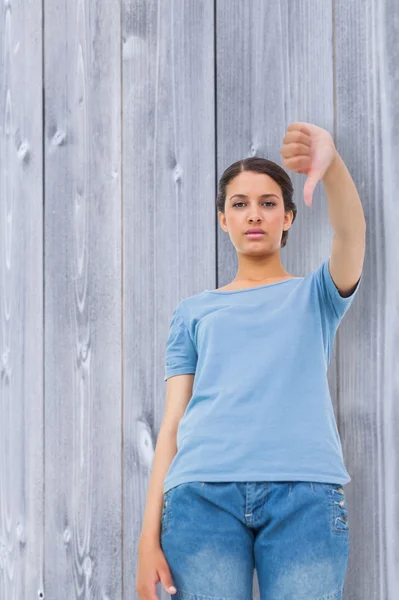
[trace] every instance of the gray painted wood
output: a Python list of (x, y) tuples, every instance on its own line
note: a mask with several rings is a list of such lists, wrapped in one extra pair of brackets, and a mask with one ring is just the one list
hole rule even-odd
[(398, 494), (396, 456), (399, 448), (396, 423), (398, 394), (397, 375), (398, 305), (397, 301), (399, 284), (397, 221), (399, 215), (396, 194), (398, 188), (397, 125), (399, 90), (397, 72), (398, 57), (397, 38), (398, 5), (391, 2), (347, 3), (341, 0), (335, 3), (335, 136), (342, 155), (351, 172), (360, 193), (368, 226), (364, 278), (356, 305), (340, 330), (337, 357), (337, 384), (339, 392), (339, 417), (344, 453), (352, 479), (347, 488), (348, 514), (352, 526), (351, 545), (346, 590), (347, 598), (394, 599), (398, 594)]
[(43, 330), (42, 323), (43, 301), (43, 276), (42, 135), (42, 92), (41, 65), (42, 23), (40, 6), (21, 2), (2, 2), (0, 8), (0, 600), (36, 598), (43, 589), (43, 528), (44, 460)]
[(47, 599), (76, 598), (114, 599), (122, 597), (122, 367), (122, 310), (121, 101), (120, 11), (110, 2), (64, 2), (45, 3), (45, 49), (44, 80), (46, 117), (44, 133), (45, 153), (44, 281), (45, 287), (44, 313), (45, 349), (45, 595)]
[[(179, 300), (207, 288), (222, 287), (234, 278), (237, 264), (234, 247), (217, 222), (215, 206), (216, 180), (230, 163), (242, 157), (260, 155), (281, 164), (280, 149), (287, 125), (296, 119), (313, 122), (330, 130), (358, 188), (367, 220), (367, 252), (361, 289), (338, 331), (329, 369), (331, 396), (351, 482), (346, 486), (351, 542), (344, 598), (375, 600), (396, 598), (398, 586), (396, 428), (398, 311), (397, 166), (397, 5), (392, 2), (315, 2), (307, 0), (273, 2), (228, 0), (187, 2), (134, 1), (82, 3), (45, 3), (43, 18), (38, 3), (3, 3), (1, 10), (0, 145), (0, 350), (0, 600), (31, 598), (96, 598), (106, 600), (136, 597), (137, 548), (154, 451), (165, 403), (164, 349), (172, 313)], [(330, 254), (332, 234), (323, 184), (317, 186), (310, 210), (303, 202), (304, 176), (291, 173), (299, 213), (281, 255), (284, 266), (294, 275), (303, 276)], [(259, 599), (258, 579), (254, 573), (254, 599)], [(158, 584), (159, 598), (169, 597)]]

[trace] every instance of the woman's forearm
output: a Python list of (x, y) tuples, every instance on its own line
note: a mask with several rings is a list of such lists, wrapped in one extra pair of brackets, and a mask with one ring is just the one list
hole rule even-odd
[(153, 464), (148, 489), (145, 510), (140, 538), (140, 544), (160, 544), (161, 519), (163, 504), (163, 494), (164, 480), (171, 463), (177, 451), (177, 431), (171, 431), (169, 428), (161, 426), (158, 437), (155, 450)]

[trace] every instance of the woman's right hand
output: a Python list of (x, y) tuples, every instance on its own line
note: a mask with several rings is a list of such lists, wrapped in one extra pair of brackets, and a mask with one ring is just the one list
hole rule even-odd
[(156, 584), (161, 582), (167, 593), (172, 594), (176, 593), (176, 589), (173, 586), (173, 582), (170, 570), (160, 544), (155, 542), (144, 539), (140, 539), (139, 543), (138, 558), (138, 565), (136, 577), (136, 590), (140, 600), (157, 600), (156, 588)]

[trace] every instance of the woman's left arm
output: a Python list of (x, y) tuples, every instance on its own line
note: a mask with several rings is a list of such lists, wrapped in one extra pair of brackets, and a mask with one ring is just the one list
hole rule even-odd
[(302, 122), (295, 122), (288, 126), (280, 153), (283, 159), (283, 166), (298, 173), (306, 174), (307, 178), (304, 187), (304, 202), (310, 208), (312, 204), (312, 195), (318, 181), (322, 180), (325, 187), (328, 201), (328, 214), (334, 233), (329, 264), (331, 276), (341, 295), (345, 297), (352, 294), (360, 278), (363, 268), (366, 243), (366, 223), (360, 198), (355, 185), (344, 162), (336, 150), (332, 137), (328, 131), (313, 124)]
[(366, 224), (363, 209), (357, 189), (349, 172), (341, 156), (335, 151), (334, 156), (322, 179), (327, 194), (329, 218), (335, 235), (343, 241), (347, 241), (350, 245), (360, 245), (365, 242)]

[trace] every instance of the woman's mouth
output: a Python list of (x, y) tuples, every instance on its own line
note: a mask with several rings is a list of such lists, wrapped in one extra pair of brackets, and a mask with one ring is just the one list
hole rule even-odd
[(245, 234), (248, 238), (253, 239), (260, 239), (266, 234), (264, 233), (259, 232), (255, 233), (247, 233)]

